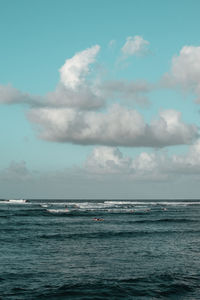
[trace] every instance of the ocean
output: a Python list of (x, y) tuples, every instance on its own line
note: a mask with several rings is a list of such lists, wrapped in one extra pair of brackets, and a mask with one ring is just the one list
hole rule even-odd
[(7, 300), (52, 299), (90, 299), (94, 300), (109, 299), (200, 299), (200, 201), (194, 200), (167, 200), (163, 201), (155, 200), (148, 201), (130, 200), (67, 200), (34, 199), (26, 201), (0, 201), (0, 299)]

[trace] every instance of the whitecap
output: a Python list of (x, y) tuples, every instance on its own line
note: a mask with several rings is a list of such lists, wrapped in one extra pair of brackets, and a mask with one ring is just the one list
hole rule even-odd
[(67, 213), (70, 211), (67, 209), (47, 209), (45, 210), (51, 213)]

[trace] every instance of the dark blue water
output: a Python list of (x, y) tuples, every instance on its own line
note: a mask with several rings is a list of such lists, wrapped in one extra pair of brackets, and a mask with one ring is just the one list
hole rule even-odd
[(0, 201), (0, 299), (100, 299), (200, 299), (200, 202), (191, 200), (185, 201), (107, 201), (29, 200), (27, 203)]

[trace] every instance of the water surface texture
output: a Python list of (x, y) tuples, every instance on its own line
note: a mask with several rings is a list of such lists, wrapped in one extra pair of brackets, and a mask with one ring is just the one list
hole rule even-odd
[(199, 299), (200, 295), (200, 202), (195, 200), (175, 201), (132, 201), (124, 200), (116, 201), (46, 200), (10, 201), (0, 200), (0, 299), (25, 299), (127, 299)]

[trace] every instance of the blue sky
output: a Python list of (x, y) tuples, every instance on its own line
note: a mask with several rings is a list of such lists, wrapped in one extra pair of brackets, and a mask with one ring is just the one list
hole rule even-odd
[(200, 2), (196, 0), (188, 1), (160, 1), (156, 0), (124, 1), (61, 1), (50, 0), (36, 1), (18, 1), (0, 0), (0, 34), (1, 38), (0, 57), (0, 118), (1, 138), (0, 179), (1, 197), (12, 197), (111, 198), (142, 198), (191, 197), (198, 198), (199, 194), (200, 156), (199, 125), (200, 85), (200, 55), (199, 18)]

